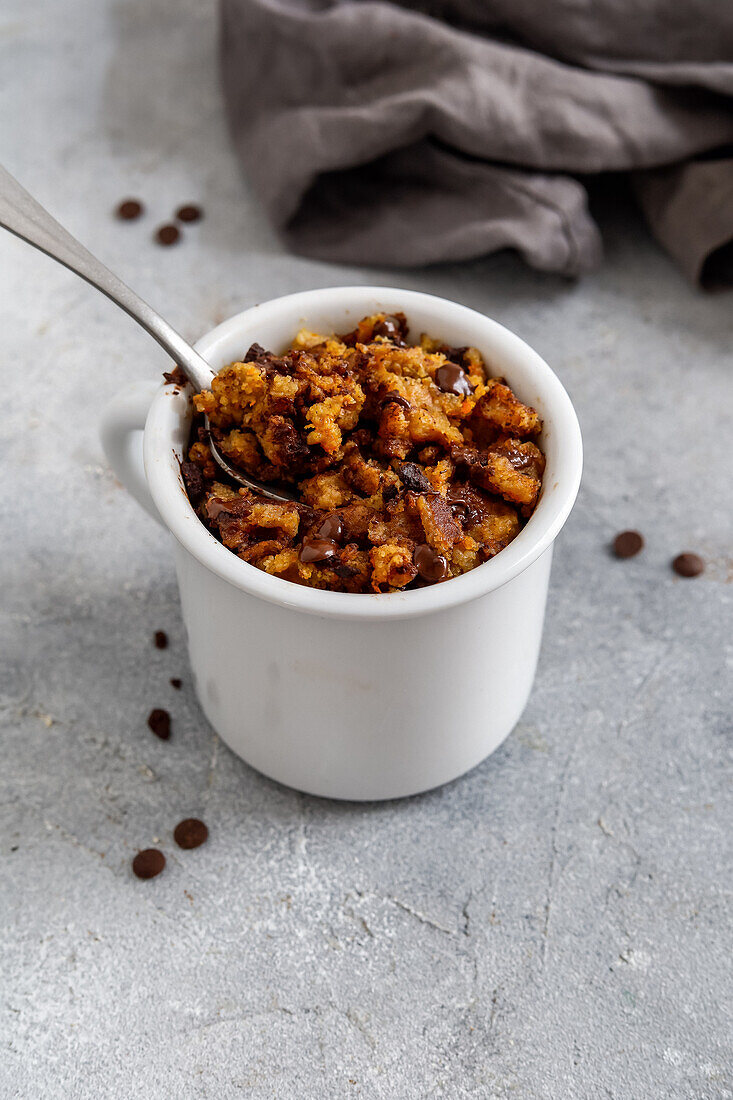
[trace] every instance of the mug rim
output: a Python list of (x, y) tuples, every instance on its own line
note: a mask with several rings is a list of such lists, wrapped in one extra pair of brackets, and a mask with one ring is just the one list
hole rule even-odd
[(241, 338), (253, 342), (252, 327), (258, 321), (291, 320), (294, 335), (309, 310), (325, 306), (358, 312), (360, 299), (373, 312), (373, 299), (394, 298), (409, 316), (411, 306), (435, 312), (437, 329), (440, 313), (484, 330), (488, 344), (522, 359), (540, 398), (542, 420), (557, 433), (557, 456), (549, 478), (553, 492), (545, 496), (549, 462), (539, 503), (529, 520), (514, 540), (494, 557), (470, 571), (441, 584), (405, 592), (356, 594), (311, 588), (265, 573), (234, 555), (204, 525), (191, 506), (181, 476), (178, 458), (187, 442), (191, 387), (179, 388), (173, 383), (163, 384), (154, 397), (146, 421), (143, 442), (143, 461), (151, 495), (164, 523), (178, 541), (197, 561), (237, 589), (283, 607), (329, 618), (381, 621), (410, 618), (445, 610), (489, 594), (515, 578), (550, 547), (568, 517), (577, 496), (582, 470), (582, 441), (578, 419), (569, 396), (549, 365), (515, 333), (479, 312), (446, 299), (421, 292), (381, 286), (336, 286), (289, 294), (243, 310), (203, 335), (194, 346), (206, 359), (214, 355), (218, 347), (248, 329), (250, 334)]

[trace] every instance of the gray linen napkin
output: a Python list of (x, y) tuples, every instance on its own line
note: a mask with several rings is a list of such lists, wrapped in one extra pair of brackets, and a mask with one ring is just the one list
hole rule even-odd
[(447, 0), (413, 0), (399, 4), (372, 0), (222, 0), (222, 71), (228, 114), (237, 150), (272, 219), (294, 250), (327, 260), (404, 265), (471, 258), (507, 247), (517, 249), (532, 266), (576, 277), (599, 263), (600, 234), (589, 212), (583, 178), (599, 172), (628, 172), (653, 233), (690, 278), (707, 286), (730, 279), (733, 224), (733, 0)]

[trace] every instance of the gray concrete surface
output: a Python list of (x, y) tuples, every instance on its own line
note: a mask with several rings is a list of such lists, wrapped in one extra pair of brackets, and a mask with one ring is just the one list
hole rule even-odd
[[(577, 403), (588, 451), (579, 503), (558, 544), (541, 665), (529, 709), (503, 748), (466, 778), (428, 796), (386, 805), (348, 806), (304, 797), (266, 781), (218, 744), (191, 694), (169, 544), (105, 469), (95, 431), (99, 408), (126, 380), (157, 375), (166, 360), (141, 332), (84, 284), (10, 237), (0, 238), (3, 363), (1, 577), (0, 1096), (42, 1098), (405, 1098), (720, 1098), (733, 1096), (731, 996), (731, 851), (730, 774), (732, 297), (704, 297), (688, 288), (624, 204), (605, 210), (607, 265), (579, 286), (530, 273), (511, 256), (415, 273), (333, 268), (284, 254), (242, 183), (224, 131), (216, 82), (213, 0), (6, 0), (2, 40), (2, 158), (34, 193), (190, 337), (252, 302), (300, 288), (369, 280), (434, 291), (488, 312), (532, 342), (556, 368)], [(202, 201), (208, 217), (168, 252), (150, 244), (151, 229), (186, 200)], [(203, 815), (212, 830), (209, 845), (188, 854), (174, 849), (171, 828), (188, 814)], [(129, 872), (132, 853), (154, 843), (165, 851), (169, 865), (160, 879), (139, 883)], [(609, 537), (630, 525), (647, 536), (644, 555), (622, 564), (608, 557)], [(704, 554), (709, 570), (694, 582), (674, 577), (668, 559), (685, 548)], [(142, 196), (150, 210), (145, 222), (120, 226), (108, 212), (126, 194)], [(149, 735), (144, 716), (155, 705), (171, 708), (175, 734), (167, 745)], [(168, 651), (150, 645), (158, 627), (171, 635)]]

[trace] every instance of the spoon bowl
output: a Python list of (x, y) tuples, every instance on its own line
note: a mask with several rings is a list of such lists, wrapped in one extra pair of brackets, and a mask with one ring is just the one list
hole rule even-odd
[(219, 449), (211, 434), (208, 417), (205, 417), (205, 425), (208, 435), (208, 445), (213, 458), (224, 472), (231, 478), (248, 488), (270, 499), (281, 502), (298, 500), (296, 494), (279, 484), (270, 485), (243, 473), (231, 465)]

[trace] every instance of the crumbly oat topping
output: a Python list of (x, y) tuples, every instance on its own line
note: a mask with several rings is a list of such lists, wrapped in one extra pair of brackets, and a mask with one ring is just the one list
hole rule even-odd
[[(300, 331), (287, 351), (277, 356), (254, 343), (242, 360), (220, 370), (210, 390), (194, 395), (195, 412), (188, 455), (181, 468), (189, 497), (200, 518), (228, 549), (259, 569), (291, 581), (323, 589), (356, 593), (394, 591), (444, 581), (473, 569), (505, 548), (532, 514), (540, 493), (545, 461), (537, 443), (542, 424), (535, 410), (519, 401), (503, 379), (493, 378), (475, 347), (448, 347), (424, 334), (418, 346), (409, 345), (404, 314), (366, 316), (352, 333), (339, 336)], [(212, 458), (202, 420), (205, 413), (218, 446), (231, 463), (262, 481), (296, 485), (299, 502), (276, 503), (230, 483)]]

